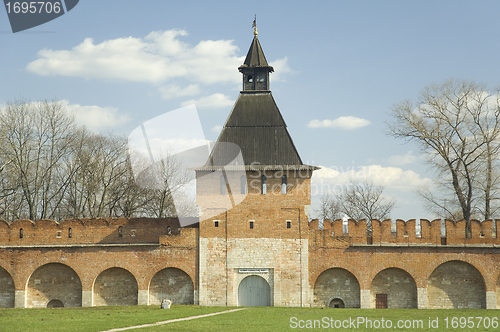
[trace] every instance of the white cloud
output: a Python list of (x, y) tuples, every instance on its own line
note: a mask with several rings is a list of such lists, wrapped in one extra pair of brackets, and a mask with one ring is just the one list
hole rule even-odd
[(396, 155), (392, 156), (387, 160), (388, 162), (389, 163), (393, 165), (403, 165), (413, 163), (418, 158), (414, 155), (413, 154), (411, 150), (404, 155)]
[(119, 127), (127, 123), (132, 120), (130, 116), (126, 114), (120, 114), (117, 108), (111, 107), (102, 107), (94, 105), (90, 106), (84, 106), (77, 104), (69, 104), (69, 101), (64, 99), (60, 101), (64, 107), (72, 114), (74, 114), (76, 122), (81, 125), (85, 125), (88, 129), (96, 131), (103, 129), (110, 128)]
[(370, 121), (363, 119), (351, 116), (343, 116), (334, 120), (330, 120), (326, 119), (322, 121), (315, 119), (310, 121), (307, 125), (307, 127), (312, 128), (339, 128), (349, 130), (360, 128), (366, 126), (370, 124)]
[(288, 65), (288, 59), (289, 58), (285, 57), (284, 58), (275, 60), (275, 61), (269, 63), (274, 69), (274, 71), (272, 75), (272, 80), (275, 81), (284, 81), (283, 76), (292, 72), (291, 68)]
[[(241, 74), (236, 70), (244, 61), (245, 56), (238, 56), (239, 48), (235, 45), (233, 40), (204, 40), (193, 46), (180, 40), (188, 34), (185, 30), (174, 29), (165, 31), (153, 31), (143, 38), (129, 37), (118, 38), (95, 43), (92, 38), (86, 38), (83, 42), (68, 50), (61, 50), (43, 49), (38, 52), (38, 58), (27, 65), (25, 69), (40, 76), (61, 76), (80, 77), (88, 79), (117, 80), (148, 83), (157, 85), (159, 92), (163, 98), (168, 99), (179, 97), (194, 96), (202, 92), (199, 84), (217, 84), (222, 83), (241, 84)], [(270, 63), (276, 68), (275, 80), (280, 80), (286, 74), (292, 72), (287, 63), (288, 59), (285, 57)], [(186, 86), (182, 87), (172, 83), (175, 79), (185, 81)]]
[(197, 109), (215, 108), (219, 108), (231, 106), (234, 104), (234, 100), (231, 99), (225, 95), (220, 93), (216, 93), (206, 97), (203, 97), (197, 100), (191, 99), (180, 104), (183, 106), (194, 104)]
[(170, 99), (179, 97), (192, 96), (199, 94), (201, 91), (198, 84), (191, 84), (186, 87), (182, 88), (175, 84), (164, 86), (163, 86), (157, 89), (160, 91), (161, 95), (164, 99)]
[(187, 36), (187, 31), (174, 29), (166, 31), (155, 31), (143, 38), (126, 37), (109, 40), (96, 44), (92, 38), (87, 38), (80, 44), (69, 50), (60, 50), (44, 49), (38, 52), (38, 59), (28, 64), (26, 70), (43, 76), (54, 75), (82, 77), (90, 79), (113, 79), (137, 82), (161, 83), (176, 78), (184, 78), (189, 80), (208, 84), (229, 82), (240, 83), (240, 75), (235, 69), (243, 62), (244, 58), (237, 55), (239, 50), (232, 40), (211, 40), (201, 41), (193, 47), (179, 40), (178, 37)]
[(211, 128), (212, 132), (217, 133), (219, 133), (222, 129), (223, 127), (219, 125), (217, 125)]
[(332, 192), (340, 188), (351, 180), (356, 180), (360, 181), (367, 180), (371, 181), (376, 185), (382, 185), (387, 188), (408, 191), (415, 189), (420, 186), (432, 184), (432, 180), (425, 178), (421, 178), (419, 174), (411, 170), (406, 170), (396, 167), (383, 167), (380, 165), (369, 165), (356, 168), (353, 167), (345, 169), (341, 168), (335, 168), (321, 167), (321, 169), (313, 173), (312, 181), (313, 191), (316, 190), (315, 194), (320, 193)]

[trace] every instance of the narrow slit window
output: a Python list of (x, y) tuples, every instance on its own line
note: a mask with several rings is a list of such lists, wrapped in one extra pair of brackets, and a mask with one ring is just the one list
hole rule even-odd
[(349, 233), (348, 220), (343, 220), (342, 225), (343, 234), (347, 234)]
[(226, 182), (224, 176), (221, 176), (220, 179), (220, 193), (221, 195), (225, 195), (226, 193)]
[(123, 227), (121, 226), (119, 226), (118, 231), (118, 235), (119, 237), (123, 237)]
[(240, 180), (241, 182), (241, 194), (246, 194), (246, 187), (247, 183), (246, 180), (246, 176), (244, 175), (242, 175)]
[(287, 194), (287, 177), (288, 176), (284, 175), (282, 177), (282, 194)]
[(19, 234), (20, 239), (22, 239), (24, 236), (23, 230), (21, 227)]
[(169, 226), (167, 226), (167, 235), (171, 235), (172, 234), (171, 229), (171, 227)]
[(72, 228), (69, 228), (68, 231), (68, 238), (72, 238)]
[(254, 222), (252, 221), (251, 220), (249, 226), (250, 224), (250, 229), (253, 229), (254, 227)]
[(266, 194), (267, 190), (267, 179), (265, 175), (262, 175), (261, 180), (261, 194)]
[(286, 224), (286, 226), (289, 230), (291, 227), (291, 221), (287, 221)]
[(219, 221), (217, 220), (214, 221), (214, 226), (217, 227), (219, 227)]

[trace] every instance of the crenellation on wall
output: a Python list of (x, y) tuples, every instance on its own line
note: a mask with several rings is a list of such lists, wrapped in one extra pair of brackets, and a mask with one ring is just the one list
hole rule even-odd
[[(366, 220), (357, 221), (349, 219), (346, 228), (343, 220), (339, 219), (332, 221), (325, 219), (322, 223), (316, 219), (309, 222), (308, 229), (315, 234), (311, 238), (312, 244), (318, 246), (328, 246), (327, 242), (334, 247), (339, 245), (338, 241), (352, 245), (384, 245), (407, 246), (439, 246), (443, 245), (476, 246), (485, 246), (500, 245), (500, 239), (496, 235), (495, 223), (499, 220), (471, 220), (471, 237), (465, 237), (465, 220), (454, 221), (450, 220), (444, 220), (446, 230), (442, 233), (441, 219), (430, 221), (426, 219), (411, 219), (406, 221), (401, 219), (393, 220), (372, 220), (371, 238), (367, 232), (367, 225)], [(331, 236), (337, 240), (327, 238)]]
[(471, 243), (498, 243), (496, 236), (496, 231), (493, 227), (494, 220), (490, 219), (482, 221), (476, 220), (471, 220)]
[(465, 239), (465, 221), (463, 220), (456, 221), (448, 219), (445, 219), (446, 235), (446, 242), (448, 245), (455, 244), (463, 244)]
[(441, 243), (441, 219), (437, 219), (430, 221), (426, 219), (420, 219), (421, 231), (421, 239), (429, 239), (430, 244), (431, 243)]
[[(400, 221), (404, 226), (403, 225), (403, 230), (397, 237), (399, 241), (397, 242), (401, 242), (401, 239), (407, 239), (408, 244), (409, 243), (422, 243), (422, 237), (418, 236), (421, 231), (421, 227), (418, 227), (418, 231), (417, 229), (418, 223), (417, 225), (416, 219), (410, 219), (406, 221), (398, 219), (400, 220)], [(425, 237), (423, 240), (426, 241)], [(421, 221), (419, 224), (421, 225)]]
[[(392, 223), (393, 222), (389, 219), (382, 221), (377, 219), (373, 219), (371, 220), (372, 232), (372, 241), (375, 243), (389, 243), (393, 241), (391, 231)], [(394, 242), (396, 242), (396, 239), (394, 239)]]
[(159, 243), (159, 236), (169, 234), (178, 235), (180, 231), (180, 225), (177, 219), (173, 218), (90, 218), (86, 219), (73, 219), (65, 220), (60, 223), (56, 221), (47, 219), (34, 221), (24, 219), (11, 222), (0, 221), (0, 246), (53, 245), (76, 244), (82, 244), (145, 243)]
[(330, 226), (331, 224), (330, 229), (334, 235), (340, 237), (349, 234), (344, 234), (343, 220), (341, 219), (337, 219), (332, 221), (331, 220)]
[(313, 219), (309, 221), (308, 226), (310, 230), (314, 230), (319, 229), (319, 219)]
[(367, 239), (367, 231), (368, 227), (366, 219), (362, 219), (358, 221), (357, 221), (353, 219), (349, 219), (347, 225), (348, 234), (347, 234), (352, 240), (351, 244), (352, 243), (366, 243)]

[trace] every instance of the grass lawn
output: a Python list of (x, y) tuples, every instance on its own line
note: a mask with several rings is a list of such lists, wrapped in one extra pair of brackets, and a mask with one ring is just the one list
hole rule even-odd
[[(500, 310), (422, 310), (386, 309), (380, 310), (364, 309), (294, 308), (270, 307), (252, 307), (244, 310), (191, 320), (171, 323), (164, 325), (131, 330), (145, 332), (164, 331), (281, 331), (312, 330), (316, 323), (316, 330), (365, 331), (395, 330), (412, 331), (500, 331)], [(206, 314), (231, 309), (226, 307), (174, 306), (169, 310), (162, 310), (155, 306), (132, 306), (124, 307), (63, 308), (59, 309), (0, 309), (0, 331), (55, 331), (67, 332), (76, 331), (99, 331), (114, 328), (138, 325), (184, 317)], [(399, 321), (402, 328), (397, 327)]]
[[(0, 309), (0, 332), (15, 332), (19, 331), (28, 332), (84, 332), (99, 331), (109, 329), (158, 322), (178, 318), (206, 314), (226, 310), (229, 308), (221, 307), (185, 306), (174, 306), (169, 310), (162, 310), (157, 306), (105, 306), (101, 307), (71, 308), (39, 309)], [(134, 330), (141, 331), (144, 329)]]

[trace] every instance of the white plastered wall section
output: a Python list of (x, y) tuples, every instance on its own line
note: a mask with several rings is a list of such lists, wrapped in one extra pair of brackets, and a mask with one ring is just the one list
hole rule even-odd
[[(199, 282), (199, 305), (226, 305), (226, 281), (225, 276), (227, 276), (227, 306), (238, 306), (238, 288), (241, 281), (247, 276), (252, 274), (261, 276), (269, 283), (271, 294), (271, 305), (278, 306), (310, 306), (310, 287), (308, 281), (308, 239), (242, 238), (229, 239), (227, 245), (227, 274), (225, 270), (226, 245), (224, 238), (200, 238)], [(239, 269), (263, 269), (268, 271), (248, 272), (240, 273)]]

